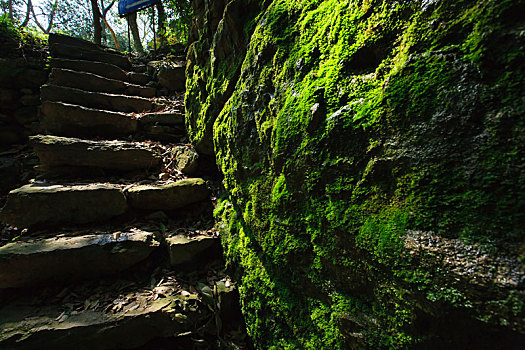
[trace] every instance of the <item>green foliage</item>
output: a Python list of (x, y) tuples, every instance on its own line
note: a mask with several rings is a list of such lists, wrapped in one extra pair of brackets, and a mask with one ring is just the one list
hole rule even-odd
[(189, 0), (170, 0), (165, 5), (167, 9), (167, 19), (165, 36), (169, 45), (180, 43), (187, 45), (188, 43), (189, 32), (192, 21), (193, 15), (192, 9)]
[(5, 15), (0, 15), (0, 32), (2, 35), (6, 35), (20, 43), (21, 46), (24, 47), (42, 48), (47, 45), (47, 38), (48, 36), (30, 27), (18, 27), (8, 18), (7, 14), (3, 14)]
[(2, 33), (2, 35), (7, 35), (11, 37), (12, 38), (19, 39), (20, 37), (20, 33), (16, 26), (15, 26), (9, 18), (7, 14), (3, 14), (1, 15), (0, 16), (0, 33)]

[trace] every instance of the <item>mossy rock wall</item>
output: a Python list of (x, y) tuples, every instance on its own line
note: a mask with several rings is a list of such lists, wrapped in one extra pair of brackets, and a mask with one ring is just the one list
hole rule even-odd
[[(514, 348), (525, 341), (525, 99), (523, 94), (525, 59), (525, 2), (497, 0), (319, 1), (260, 1), (238, 0), (227, 2), (217, 26), (201, 16), (200, 34), (189, 51), (186, 109), (190, 135), (194, 144), (210, 146), (213, 134), (214, 151), (228, 195), (215, 212), (220, 223), (225, 256), (240, 285), (242, 305), (249, 332), (257, 348), (337, 349), (350, 348)], [(242, 39), (220, 43), (227, 23)], [(252, 9), (228, 17), (228, 6)], [(195, 1), (196, 14), (204, 13), (206, 1)], [(223, 58), (213, 54), (220, 45)]]

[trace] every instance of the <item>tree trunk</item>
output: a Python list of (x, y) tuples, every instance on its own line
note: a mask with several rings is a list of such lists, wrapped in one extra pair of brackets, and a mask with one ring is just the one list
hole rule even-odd
[(102, 31), (101, 20), (100, 15), (100, 11), (97, 0), (91, 0), (93, 18), (94, 36), (94, 42), (97, 44), (101, 45)]
[(136, 12), (127, 16), (128, 23), (130, 27), (132, 33), (134, 44), (135, 50), (140, 53), (143, 53), (144, 51), (141, 41), (137, 23), (137, 16)]
[(105, 25), (109, 31), (113, 39), (116, 49), (120, 51), (121, 49), (117, 39), (116, 35), (114, 31), (110, 26), (105, 17), (102, 17), (102, 21), (103, 20)]
[[(101, 16), (102, 20), (105, 25), (105, 26), (109, 31), (113, 39), (116, 49), (120, 51), (121, 49), (114, 31), (109, 24), (106, 18), (107, 14), (111, 8), (115, 3), (115, 1), (112, 1), (106, 8), (103, 0), (101, 0), (101, 10), (102, 8)], [(105, 35), (105, 30), (104, 33)]]
[(13, 21), (14, 21), (13, 12), (13, 4), (12, 0), (9, 0), (8, 3), (8, 15), (10, 20)]
[(165, 10), (162, 1), (159, 1), (156, 5), (158, 12), (158, 31), (159, 41), (161, 46), (165, 43), (166, 39), (166, 27), (165, 29), (167, 19)]

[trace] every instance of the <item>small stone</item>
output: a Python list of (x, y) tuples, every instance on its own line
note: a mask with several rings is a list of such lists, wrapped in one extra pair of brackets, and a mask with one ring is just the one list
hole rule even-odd
[(181, 146), (176, 146), (171, 150), (172, 156), (175, 160), (175, 168), (185, 174), (189, 174), (193, 173), (197, 170), (198, 166), (198, 162), (199, 156), (195, 149), (193, 147)]

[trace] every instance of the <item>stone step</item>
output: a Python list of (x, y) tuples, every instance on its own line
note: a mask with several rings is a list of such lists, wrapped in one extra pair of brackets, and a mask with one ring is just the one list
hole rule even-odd
[(78, 45), (73, 45), (61, 43), (50, 44), (50, 51), (52, 56), (62, 58), (75, 59), (91, 61), (107, 63), (115, 65), (125, 70), (130, 70), (132, 67), (130, 62), (127, 57), (111, 51), (77, 46)]
[(132, 72), (127, 72), (116, 66), (108, 63), (80, 60), (75, 60), (52, 58), (49, 65), (53, 68), (58, 68), (67, 69), (75, 71), (92, 73), (104, 77), (128, 82), (133, 84), (144, 85), (151, 81), (151, 77), (147, 74)]
[(98, 141), (47, 135), (30, 136), (30, 142), (38, 156), (40, 160), (40, 164), (47, 168), (66, 166), (81, 167), (93, 167), (110, 170), (127, 171), (143, 169), (147, 169), (156, 166), (160, 163), (161, 158), (158, 150), (146, 143), (121, 141), (115, 140), (110, 141), (106, 140)]
[(45, 101), (42, 105), (41, 110), (42, 123), (47, 131), (58, 136), (81, 137), (101, 136), (102, 137), (118, 137), (130, 135), (136, 132), (138, 123), (137, 119), (133, 118), (128, 114), (94, 109), (58, 102)]
[(184, 113), (176, 112), (159, 112), (157, 113), (147, 113), (140, 116), (138, 120), (140, 124), (147, 125), (158, 125), (179, 126), (184, 126), (185, 122), (185, 117)]
[[(124, 349), (137, 348), (156, 338), (170, 338), (184, 348), (190, 349), (195, 347), (184, 347), (180, 337), (191, 334), (207, 323), (206, 329), (213, 335), (220, 331), (214, 327), (216, 322), (207, 322), (218, 316), (224, 325), (232, 321), (232, 311), (238, 308), (238, 295), (234, 286), (227, 286), (225, 282), (217, 278), (210, 284), (204, 275), (191, 285), (177, 280), (177, 275), (173, 275), (157, 276), (160, 282), (150, 283), (155, 277), (147, 278), (146, 282), (123, 280), (117, 280), (112, 283), (105, 282), (79, 284), (63, 290), (49, 288), (37, 291), (37, 295), (15, 295), (0, 307), (0, 348), (33, 350), (48, 349), (77, 349), (82, 350), (101, 349)], [(204, 345), (197, 348), (214, 348), (213, 344)], [(213, 314), (214, 309), (222, 310), (220, 314)], [(156, 349), (161, 347), (143, 347)]]
[(5, 245), (0, 247), (0, 288), (17, 288), (37, 286), (56, 282), (94, 279), (122, 272), (144, 260), (156, 249), (160, 246), (160, 242), (155, 239), (154, 233), (135, 228), (127, 231), (101, 234), (86, 234), (78, 236), (65, 236), (49, 238), (23, 239)]
[(140, 97), (133, 97), (122, 95), (83, 91), (83, 90), (46, 84), (41, 89), (41, 95), (42, 101), (62, 102), (71, 104), (80, 105), (86, 107), (121, 112), (127, 112), (140, 113), (146, 111), (151, 111), (158, 106), (151, 100)]
[(94, 222), (101, 222), (122, 214), (126, 211), (128, 206), (125, 195), (120, 186), (107, 184), (69, 185), (55, 185), (44, 183), (33, 183), (9, 192), (6, 202), (0, 213), (0, 221), (23, 228), (41, 225), (52, 225), (64, 223), (73, 224), (84, 224)]
[(144, 210), (160, 210), (167, 211), (174, 210), (202, 201), (209, 200), (210, 193), (205, 181), (199, 178), (191, 178), (160, 186), (154, 185), (147, 185), (135, 186), (128, 189), (126, 193), (131, 207)]
[(90, 73), (76, 71), (58, 68), (53, 68), (51, 73), (49, 83), (56, 85), (80, 89), (86, 91), (99, 92), (115, 94), (120, 94), (132, 96), (137, 96), (149, 98), (155, 97), (156, 93), (156, 89), (152, 87), (148, 87), (132, 84), (119, 80), (111, 79)]
[[(48, 44), (53, 45), (58, 44), (72, 46), (89, 50), (103, 51), (110, 48), (105, 48), (92, 42), (82, 39), (61, 34), (49, 33)], [(115, 53), (119, 53), (116, 50), (109, 49)]]
[(213, 236), (207, 236), (203, 235), (194, 237), (188, 237), (184, 235), (175, 235), (166, 238), (165, 240), (169, 251), (170, 263), (173, 266), (186, 265), (190, 265), (194, 266), (201, 262), (207, 262), (221, 256), (222, 249), (219, 237)]

